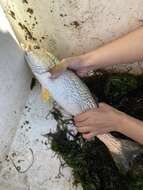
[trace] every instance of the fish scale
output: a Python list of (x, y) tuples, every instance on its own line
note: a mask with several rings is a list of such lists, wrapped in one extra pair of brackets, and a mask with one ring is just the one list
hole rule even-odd
[[(89, 90), (86, 85), (82, 82), (76, 74), (69, 70), (67, 70), (61, 75), (56, 79), (51, 79), (50, 76), (49, 69), (50, 69), (59, 64), (60, 62), (56, 57), (45, 50), (41, 49), (40, 50), (36, 50), (30, 51), (26, 53), (25, 58), (26, 59), (34, 74), (41, 84), (43, 88), (47, 89), (50, 93), (52, 97), (57, 103), (59, 105), (69, 114), (72, 116), (74, 116), (90, 109), (96, 108), (98, 107), (95, 100), (92, 96)], [(113, 155), (115, 161), (122, 166), (127, 169), (129, 168), (129, 164), (133, 158), (139, 151), (141, 147), (141, 146), (136, 143), (130, 141), (117, 139), (111, 135), (109, 134), (104, 134), (102, 135), (98, 135), (98, 137), (108, 148), (112, 154), (112, 157)]]
[[(54, 79), (54, 80), (50, 79), (48, 71), (50, 69), (54, 66), (58, 64), (59, 64), (59, 62), (57, 58), (51, 54), (44, 51), (39, 50), (39, 51), (28, 52), (26, 55), (26, 59), (28, 62), (33, 72), (44, 88), (48, 89), (54, 100), (65, 110), (71, 115), (75, 115), (93, 108), (97, 107), (96, 103), (86, 85), (82, 83), (82, 82), (73, 72), (68, 70), (63, 73), (58, 79)], [(53, 61), (52, 66), (51, 64), (51, 60)]]

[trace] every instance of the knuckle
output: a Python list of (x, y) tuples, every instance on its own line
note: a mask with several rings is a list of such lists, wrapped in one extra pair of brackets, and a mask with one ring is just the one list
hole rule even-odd
[(65, 61), (68, 59), (64, 58), (61, 60), (61, 63), (67, 62)]
[(99, 104), (99, 108), (102, 107), (106, 107), (108, 105), (106, 103), (102, 102), (100, 103)]

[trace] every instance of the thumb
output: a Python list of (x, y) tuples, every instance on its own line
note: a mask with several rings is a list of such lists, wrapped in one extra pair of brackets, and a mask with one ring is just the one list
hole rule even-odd
[(65, 71), (67, 67), (66, 68), (65, 64), (63, 64), (62, 62), (60, 63), (53, 68), (52, 69), (51, 68), (49, 72), (51, 73), (51, 77), (50, 78), (54, 79), (58, 77)]
[(88, 76), (88, 72), (86, 68), (82, 68), (84, 69), (77, 70), (77, 72), (76, 72), (78, 76), (83, 77), (84, 77)]

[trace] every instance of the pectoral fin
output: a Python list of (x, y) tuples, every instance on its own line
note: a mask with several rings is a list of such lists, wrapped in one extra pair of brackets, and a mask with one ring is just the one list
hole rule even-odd
[(48, 90), (49, 89), (42, 88), (42, 92), (41, 95), (43, 100), (47, 102), (48, 101), (50, 100), (52, 96), (50, 94)]

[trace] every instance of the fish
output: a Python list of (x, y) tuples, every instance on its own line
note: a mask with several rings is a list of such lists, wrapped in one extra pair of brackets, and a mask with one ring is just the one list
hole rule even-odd
[[(66, 71), (62, 73), (59, 77), (55, 79), (51, 79), (50, 70), (57, 65), (60, 64), (60, 60), (55, 56), (44, 49), (40, 48), (35, 50), (30, 50), (25, 53), (25, 59), (27, 62), (33, 73), (40, 83), (44, 89), (47, 89), (50, 95), (55, 102), (66, 112), (71, 116), (75, 116), (80, 113), (85, 112), (91, 109), (98, 109), (98, 104), (96, 100), (92, 95), (90, 91), (86, 85), (82, 81), (73, 71), (67, 69)], [(141, 147), (138, 143), (128, 140), (118, 139), (114, 137), (110, 134), (103, 134), (97, 136), (107, 147), (111, 153), (116, 163), (121, 167), (126, 170), (128, 170), (131, 162), (133, 158), (137, 155)]]
[(86, 85), (79, 79), (75, 73), (69, 70), (67, 70), (61, 75), (56, 79), (52, 79), (50, 78), (51, 74), (48, 71), (61, 62), (55, 57), (55, 56), (48, 52), (43, 50), (38, 50), (40, 51), (35, 50), (37, 51), (26, 53), (25, 57), (29, 65), (35, 76), (39, 81), (42, 85), (43, 88), (48, 90), (51, 96), (57, 103), (59, 105), (68, 113), (74, 116), (80, 113), (88, 110), (97, 107), (97, 103), (95, 101)]

